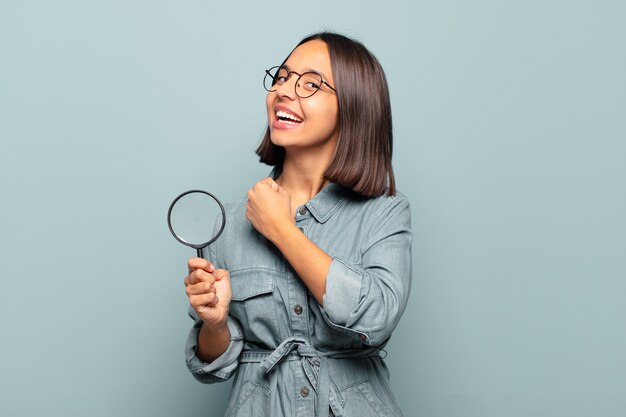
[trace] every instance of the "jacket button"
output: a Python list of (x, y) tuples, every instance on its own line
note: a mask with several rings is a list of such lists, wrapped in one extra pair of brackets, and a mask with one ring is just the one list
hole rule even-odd
[(367, 341), (367, 337), (364, 335), (360, 335), (359, 338), (362, 343), (366, 343)]
[(304, 215), (307, 213), (307, 208), (305, 206), (301, 206), (298, 210), (299, 214)]
[(307, 397), (309, 394), (309, 389), (305, 387), (301, 388), (301, 389), (300, 393), (302, 397)]
[(298, 304), (294, 308), (294, 312), (298, 315), (300, 315), (303, 311), (303, 310), (302, 306)]

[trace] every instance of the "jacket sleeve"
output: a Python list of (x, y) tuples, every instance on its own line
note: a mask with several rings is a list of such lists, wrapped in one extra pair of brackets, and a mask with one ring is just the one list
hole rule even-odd
[[(197, 355), (197, 342), (200, 329), (203, 323), (198, 316), (196, 311), (190, 305), (189, 312), (189, 316), (194, 320), (194, 324), (191, 329), (188, 336), (185, 347), (185, 356), (188, 369), (197, 380), (203, 383), (212, 383), (225, 381), (231, 377), (238, 367), (238, 359), (244, 345), (244, 340), (242, 327), (238, 320), (230, 315), (227, 319), (227, 323), (230, 333), (230, 341), (229, 345), (224, 353), (210, 363), (203, 362)], [(217, 245), (213, 244), (208, 247), (208, 259), (218, 267), (223, 266), (223, 261), (215, 249)], [(216, 220), (215, 230), (220, 226)]]
[(366, 345), (379, 346), (387, 340), (396, 326), (406, 306), (411, 286), (411, 246), (412, 238), (409, 203), (401, 194), (387, 199), (371, 223), (371, 229), (361, 246), (361, 265), (352, 265), (341, 259), (333, 258), (327, 275), (326, 290), (323, 300), (323, 315), (330, 326), (359, 340)]
[(228, 316), (227, 323), (231, 336), (230, 343), (226, 351), (216, 359), (210, 363), (203, 362), (197, 355), (197, 342), (199, 331), (202, 325), (202, 320), (199, 319), (194, 309), (190, 307), (189, 311), (189, 315), (195, 322), (188, 336), (185, 348), (186, 363), (189, 370), (196, 379), (203, 383), (212, 383), (225, 381), (230, 378), (237, 369), (238, 365), (238, 358), (243, 348), (244, 343), (242, 329), (240, 324), (234, 317)]

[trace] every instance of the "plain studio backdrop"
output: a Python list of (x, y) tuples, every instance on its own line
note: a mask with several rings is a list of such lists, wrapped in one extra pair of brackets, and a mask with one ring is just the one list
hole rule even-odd
[(166, 226), (166, 210), (173, 197), (190, 188), (207, 189), (228, 202), (242, 198), (254, 182), (270, 173), (253, 154), (266, 124), (262, 71), (280, 62), (303, 36), (327, 28), (362, 40), (384, 64), (390, 86), (394, 120), (394, 161), (399, 189), (410, 198), (414, 220), (413, 284), (409, 306), (387, 349), (393, 389), (408, 417), (625, 416), (626, 410), (626, 31), (622, 1), (327, 1), (278, 3), (249, 1), (0, 1), (0, 416), (214, 417), (224, 413), (230, 383), (208, 386), (197, 383), (186, 370), (182, 349), (190, 325), (183, 280), (192, 250), (174, 241)]

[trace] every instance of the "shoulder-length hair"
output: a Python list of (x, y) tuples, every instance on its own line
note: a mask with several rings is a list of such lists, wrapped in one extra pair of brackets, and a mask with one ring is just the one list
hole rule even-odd
[[(339, 135), (336, 149), (328, 167), (324, 173), (324, 178), (348, 188), (363, 196), (394, 195), (396, 191), (394, 175), (391, 162), (392, 154), (392, 125), (391, 108), (388, 87), (384, 71), (375, 56), (361, 43), (342, 35), (328, 32), (322, 32), (305, 37), (296, 47), (313, 40), (321, 40), (328, 46), (332, 72), (338, 100), (338, 119)], [(263, 163), (282, 169), (285, 152), (284, 148), (271, 143), (269, 125), (256, 152)]]

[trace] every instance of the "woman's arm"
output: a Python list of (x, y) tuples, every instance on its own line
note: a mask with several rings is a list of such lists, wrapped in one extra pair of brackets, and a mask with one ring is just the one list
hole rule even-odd
[(303, 233), (300, 231), (294, 223), (285, 223), (278, 227), (271, 240), (283, 254), (288, 262), (294, 269), (320, 305), (323, 305), (323, 298), (326, 292), (326, 279), (333, 258), (321, 249)]
[(210, 363), (226, 351), (230, 343), (231, 335), (227, 325), (229, 306), (232, 294), (230, 284), (230, 277), (228, 271), (221, 269), (216, 269), (209, 261), (199, 258), (191, 258), (188, 262), (189, 274), (184, 281), (189, 300), (197, 315), (203, 322), (198, 335), (197, 344), (197, 356), (206, 363)]
[(290, 211), (290, 193), (267, 178), (260, 181), (249, 191), (246, 215), (254, 227), (278, 248), (311, 292), (319, 304), (323, 305), (323, 298), (326, 291), (326, 278), (332, 261), (331, 257), (300, 231), (293, 221)]
[(402, 316), (408, 300), (411, 284), (411, 248), (412, 238), (409, 203), (403, 196), (398, 195), (378, 200), (376, 217), (369, 220), (367, 235), (360, 244), (360, 258), (358, 264), (351, 264), (351, 260), (334, 258), (327, 277), (323, 313), (326, 320), (332, 327), (359, 339), (366, 344), (376, 346), (380, 345), (388, 339)]
[(408, 300), (411, 278), (411, 239), (410, 211), (408, 201), (402, 196), (389, 197), (379, 200), (379, 206), (369, 222), (371, 228), (361, 246), (361, 263), (352, 266), (349, 261), (332, 257), (321, 249), (298, 229), (291, 218), (289, 193), (267, 179), (258, 182), (248, 195), (247, 216), (255, 228), (277, 246), (323, 308), (324, 317), (331, 326), (371, 345), (379, 345), (388, 338), (400, 319)]

